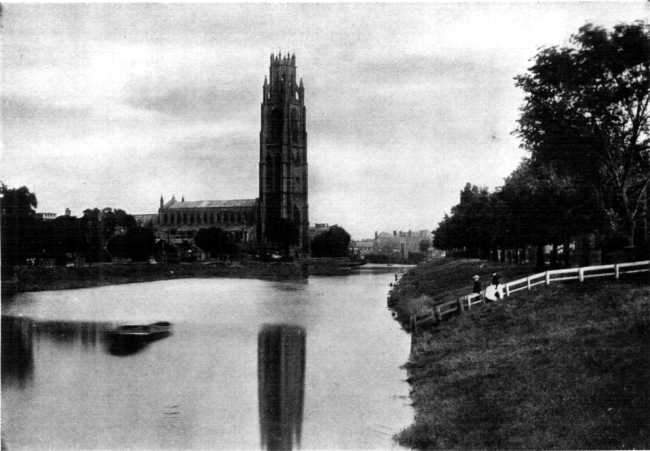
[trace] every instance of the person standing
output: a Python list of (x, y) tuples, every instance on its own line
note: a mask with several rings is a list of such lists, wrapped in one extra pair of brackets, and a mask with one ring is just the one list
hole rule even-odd
[(473, 288), (472, 292), (475, 293), (480, 293), (482, 288), (480, 279), (479, 275), (474, 275), (473, 278)]

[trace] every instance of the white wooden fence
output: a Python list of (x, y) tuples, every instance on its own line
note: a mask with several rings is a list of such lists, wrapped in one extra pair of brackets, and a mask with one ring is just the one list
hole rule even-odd
[[(618, 280), (622, 275), (646, 272), (650, 272), (650, 260), (642, 261), (564, 269), (551, 270), (514, 280), (503, 285), (506, 297), (518, 291), (529, 290), (538, 285), (550, 285), (551, 283), (575, 280), (582, 282), (586, 279), (604, 277), (614, 277)], [(474, 306), (485, 302), (484, 291), (480, 293), (474, 293), (463, 296), (455, 300), (439, 304), (434, 307), (436, 320), (441, 321), (448, 315), (469, 310)]]

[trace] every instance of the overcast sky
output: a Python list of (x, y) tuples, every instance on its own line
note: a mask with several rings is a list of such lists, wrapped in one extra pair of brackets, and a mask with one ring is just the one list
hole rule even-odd
[(587, 21), (605, 26), (649, 18), (649, 2), (623, 3), (539, 3), (365, 4), (342, 5), (328, 4), (75, 5), (3, 4), (2, 27), (2, 148), (0, 179), (11, 187), (26, 185), (38, 195), (38, 210), (60, 213), (68, 206), (78, 216), (86, 207), (120, 207), (131, 213), (156, 212), (160, 196), (184, 195), (186, 200), (257, 198), (261, 91), (271, 52), (295, 52), (299, 75), (304, 79), (307, 113), (310, 222), (339, 223), (356, 238), (370, 237), (375, 230), (432, 229), (457, 200), (459, 192), (466, 182), (499, 187), (525, 154), (513, 132), (523, 94), (514, 86), (513, 77), (525, 71), (538, 47), (567, 43), (569, 36)]

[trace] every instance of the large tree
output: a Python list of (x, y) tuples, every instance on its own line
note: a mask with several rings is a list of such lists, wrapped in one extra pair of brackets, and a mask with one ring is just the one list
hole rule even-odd
[(503, 246), (505, 237), (510, 235), (508, 230), (509, 220), (508, 211), (499, 198), (489, 193), (487, 188), (482, 188), (468, 183), (460, 193), (460, 203), (451, 208), (451, 215), (446, 215), (434, 232), (434, 247), (450, 250), (462, 250), (469, 256), (485, 258), (489, 255), (490, 250)]
[(40, 221), (36, 215), (35, 209), (37, 205), (36, 196), (25, 186), (15, 189), (9, 188), (0, 182), (1, 229), (2, 233), (0, 254), (2, 258), (2, 273), (7, 276), (11, 271), (11, 266), (25, 263), (26, 258), (37, 256), (41, 246)]
[(317, 235), (313, 239), (311, 243), (311, 252), (314, 257), (345, 257), (349, 256), (349, 250), (350, 236), (347, 231), (341, 227), (335, 225), (330, 227), (328, 230)]
[(517, 133), (523, 140), (523, 146), (530, 151), (533, 162), (548, 167), (563, 177), (570, 177), (573, 184), (590, 189), (598, 198), (599, 206), (610, 218), (610, 231), (623, 233), (629, 244), (641, 243), (647, 238), (647, 230), (639, 230), (638, 226), (644, 227), (650, 179), (650, 150), (648, 109), (650, 74), (650, 38), (648, 24), (638, 23), (617, 25), (611, 31), (589, 24), (584, 26), (573, 36), (568, 46), (544, 48), (538, 53), (527, 73), (516, 77), (516, 84), (523, 89), (526, 95)]
[(230, 235), (220, 228), (211, 227), (200, 229), (197, 233), (194, 240), (196, 245), (204, 251), (215, 257), (226, 255), (234, 255), (238, 253), (239, 249)]
[[(116, 233), (122, 234), (131, 230), (135, 229), (137, 225), (134, 217), (119, 209), (114, 210), (110, 208), (104, 208), (102, 211), (97, 208), (84, 210), (81, 220), (81, 224), (87, 245), (86, 252), (86, 258), (91, 261), (100, 261), (107, 258), (106, 251), (107, 244)], [(113, 245), (115, 247), (119, 239)]]

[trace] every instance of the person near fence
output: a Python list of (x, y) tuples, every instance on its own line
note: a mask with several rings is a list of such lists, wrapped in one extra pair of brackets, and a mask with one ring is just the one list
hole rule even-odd
[(500, 283), (500, 276), (496, 273), (492, 273), (492, 279), (491, 284), (486, 288), (485, 293), (485, 298), (489, 301), (495, 302), (504, 298), (504, 287)]
[(473, 288), (472, 293), (480, 293), (482, 289), (482, 287), (479, 275), (474, 275), (473, 278)]

